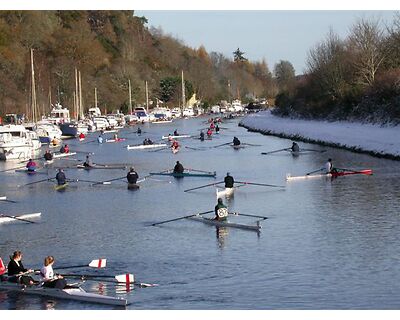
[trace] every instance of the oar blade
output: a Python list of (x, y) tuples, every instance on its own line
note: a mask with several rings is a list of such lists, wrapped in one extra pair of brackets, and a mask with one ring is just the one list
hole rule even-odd
[(106, 260), (108, 259), (94, 259), (96, 260), (92, 260), (89, 264), (89, 267), (100, 268), (105, 268), (106, 266)]
[(116, 275), (115, 278), (118, 283), (124, 283), (129, 284), (134, 283), (134, 275), (132, 274), (123, 274), (121, 275)]

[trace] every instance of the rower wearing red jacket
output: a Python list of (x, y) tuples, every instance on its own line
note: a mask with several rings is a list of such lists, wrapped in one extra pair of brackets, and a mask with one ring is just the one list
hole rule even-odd
[(83, 132), (82, 131), (79, 135), (79, 139), (81, 140), (85, 139), (85, 136)]
[(173, 149), (177, 150), (179, 148), (179, 144), (177, 140), (173, 140), (171, 147)]
[(212, 136), (212, 130), (209, 128), (207, 131), (207, 136), (210, 137)]
[(35, 171), (37, 166), (35, 162), (31, 159), (29, 159), (28, 164), (27, 162), (26, 167), (29, 172), (33, 172)]

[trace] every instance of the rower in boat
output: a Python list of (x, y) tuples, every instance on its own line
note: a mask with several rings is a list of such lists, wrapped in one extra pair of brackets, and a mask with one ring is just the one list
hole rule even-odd
[(8, 270), (8, 277), (9, 275), (8, 281), (25, 285), (32, 285), (37, 283), (31, 276), (23, 275), (26, 273), (30, 273), (34, 271), (35, 270), (29, 269), (29, 270), (24, 267), (22, 263), (22, 257), (23, 255), (21, 251), (15, 251), (11, 257), (10, 255), (10, 261), (7, 268)]
[(57, 181), (57, 183), (59, 186), (67, 184), (66, 183), (66, 178), (65, 173), (64, 173), (62, 168), (59, 168), (55, 178)]
[(60, 148), (60, 153), (69, 153), (69, 148), (68, 144), (66, 144)]
[(182, 174), (184, 172), (184, 168), (182, 164), (178, 161), (176, 161), (176, 164), (173, 170), (174, 173), (178, 173)]
[(139, 177), (138, 173), (135, 170), (133, 166), (132, 166), (126, 177), (128, 182), (128, 189), (136, 189), (140, 187), (137, 185), (137, 181)]
[(91, 159), (89, 154), (87, 155), (86, 156), (86, 160), (83, 164), (84, 167), (93, 167), (93, 161)]
[(139, 127), (138, 126), (137, 133), (138, 134), (140, 135), (142, 132), (141, 128)]
[(30, 172), (35, 172), (36, 170), (37, 165), (36, 164), (32, 159), (29, 159), (28, 163), (26, 165), (27, 171)]
[(177, 130), (178, 129), (175, 129), (173, 135), (175, 136), (179, 136), (179, 134)]
[(44, 155), (44, 159), (47, 161), (49, 161), (53, 160), (53, 154), (48, 150), (47, 149)]
[(225, 188), (233, 188), (234, 186), (234, 179), (230, 174), (228, 171), (227, 174), (225, 178), (224, 177)]
[(212, 121), (209, 128), (211, 129), (215, 129), (214, 121), (213, 123)]
[(212, 129), (209, 128), (207, 131), (207, 137), (210, 138), (211, 138), (212, 134)]
[(151, 145), (155, 143), (150, 139), (148, 138), (145, 138), (143, 142), (143, 145)]
[(292, 144), (291, 151), (294, 152), (299, 152), (300, 150), (299, 146), (296, 142), (292, 142)]
[(168, 134), (168, 141), (171, 141), (169, 142), (173, 141), (173, 138), (171, 134)]
[(336, 173), (337, 171), (337, 169), (333, 167), (332, 160), (330, 157), (327, 162), (325, 164), (323, 169), (320, 170), (324, 170), (325, 169), (326, 174), (332, 173)]
[(79, 137), (80, 142), (81, 141), (85, 139), (85, 136), (83, 132), (81, 132), (78, 137)]
[(220, 129), (218, 125), (218, 123), (215, 127), (215, 131), (217, 135), (218, 134), (220, 130)]
[(174, 153), (178, 152), (180, 146), (177, 140), (173, 140), (171, 147), (173, 153), (174, 151)]
[(204, 141), (204, 134), (203, 130), (201, 130), (200, 135), (200, 140), (203, 141)]
[(51, 142), (52, 145), (54, 146), (58, 146), (60, 143), (60, 141), (56, 138), (54, 137), (52, 141)]
[(54, 274), (53, 267), (52, 267), (55, 261), (54, 257), (52, 256), (47, 256), (44, 260), (44, 265), (40, 270), (40, 275), (42, 279), (44, 288), (45, 287), (62, 289), (70, 287), (69, 285), (68, 287), (66, 280), (60, 275), (58, 275)]
[(103, 142), (103, 138), (101, 133), (97, 139), (97, 142), (100, 144), (104, 143)]
[(227, 220), (228, 212), (227, 208), (223, 203), (223, 202), (222, 198), (218, 198), (218, 202), (216, 206), (215, 207), (215, 220), (222, 221), (223, 221)]
[(240, 140), (236, 137), (234, 137), (233, 140), (233, 146), (239, 146), (241, 144)]

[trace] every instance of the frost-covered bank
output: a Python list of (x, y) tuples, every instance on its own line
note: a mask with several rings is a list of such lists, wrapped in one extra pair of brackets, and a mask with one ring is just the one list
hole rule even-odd
[(400, 160), (400, 126), (385, 127), (377, 125), (355, 123), (342, 121), (336, 122), (328, 122), (312, 120), (301, 120), (297, 119), (283, 118), (272, 115), (270, 111), (265, 111), (247, 116), (239, 123), (239, 125), (256, 132), (308, 142), (316, 143), (324, 145), (338, 147), (360, 152), (367, 153), (376, 156)]

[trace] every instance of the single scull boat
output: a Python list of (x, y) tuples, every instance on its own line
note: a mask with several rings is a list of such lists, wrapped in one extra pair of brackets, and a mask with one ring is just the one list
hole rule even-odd
[(168, 145), (164, 144), (152, 144), (150, 145), (129, 145), (127, 146), (127, 150), (131, 150), (146, 149), (157, 148), (161, 147), (165, 147)]
[(178, 135), (174, 136), (162, 136), (162, 139), (168, 139), (172, 138), (173, 139), (185, 138), (189, 138), (192, 136), (188, 135)]
[(193, 216), (186, 218), (188, 219), (201, 222), (209, 225), (213, 225), (219, 227), (226, 227), (237, 228), (247, 230), (255, 231), (259, 232), (261, 228), (260, 221), (256, 221), (256, 225), (250, 225), (235, 223), (230, 222), (226, 221), (220, 221), (213, 218), (209, 218), (203, 217), (199, 215), (195, 215), (197, 216)]
[(176, 173), (171, 170), (170, 171), (164, 172), (157, 172), (159, 173), (154, 172), (150, 172), (150, 175), (161, 175), (165, 176), (184, 177), (190, 176), (195, 177), (216, 177), (216, 172), (209, 172), (205, 173), (191, 172), (190, 171), (182, 173)]
[(373, 174), (371, 169), (364, 169), (366, 170), (352, 171), (341, 171), (324, 174), (317, 174), (301, 176), (292, 176), (289, 174), (287, 174), (286, 179), (288, 181), (294, 180), (309, 179), (313, 178), (330, 177), (334, 177), (350, 175), (361, 174), (367, 175), (371, 175)]

